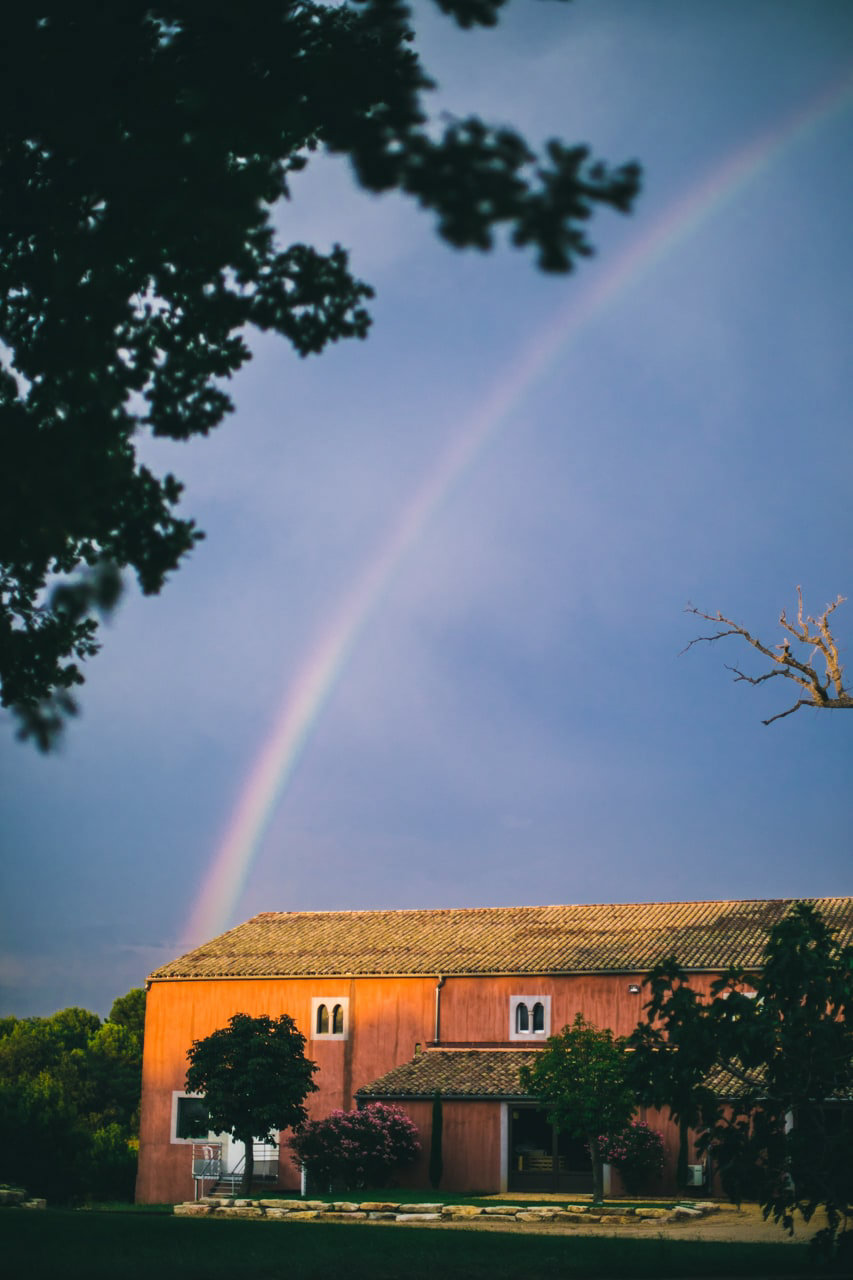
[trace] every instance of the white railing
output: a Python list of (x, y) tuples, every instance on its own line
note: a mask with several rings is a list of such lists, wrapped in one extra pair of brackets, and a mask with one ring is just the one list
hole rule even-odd
[(196, 1201), (205, 1195), (205, 1182), (209, 1182), (213, 1185), (221, 1178), (221, 1143), (192, 1144), (192, 1174), (194, 1182), (194, 1193)]
[[(253, 1178), (277, 1180), (278, 1174), (278, 1149), (266, 1142), (253, 1143)], [(219, 1183), (229, 1186), (232, 1194), (243, 1179), (245, 1168), (245, 1154), (235, 1166), (225, 1172), (221, 1172), (218, 1179)]]

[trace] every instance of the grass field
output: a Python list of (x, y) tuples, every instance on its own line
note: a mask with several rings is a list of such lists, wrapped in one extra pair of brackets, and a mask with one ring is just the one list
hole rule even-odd
[(748, 1277), (752, 1280), (810, 1274), (807, 1246), (784, 1244), (734, 1244), (656, 1239), (586, 1239), (576, 1235), (518, 1234), (375, 1225), (191, 1220), (153, 1213), (46, 1210), (42, 1212), (9, 1209), (0, 1214), (0, 1255), (6, 1275), (85, 1280), (231, 1280), (238, 1275), (250, 1280), (427, 1280), (462, 1280), (579, 1280), (583, 1277), (622, 1280), (667, 1280), (691, 1277)]

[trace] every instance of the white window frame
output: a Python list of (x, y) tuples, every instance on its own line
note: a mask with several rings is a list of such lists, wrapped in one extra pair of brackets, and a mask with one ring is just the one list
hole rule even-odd
[[(527, 995), (522, 994), (510, 996), (509, 1019), (509, 1040), (526, 1042), (544, 1040), (550, 1035), (551, 1019), (551, 996), (539, 994)], [(526, 1031), (516, 1031), (516, 1011), (519, 1004), (527, 1004), (530, 1023), (530, 1029)], [(532, 1030), (533, 1012), (533, 1006), (537, 1003), (543, 1004), (544, 1013), (544, 1029), (537, 1031)]]
[[(345, 996), (318, 996), (311, 999), (311, 1018), (309, 1039), (316, 1040), (329, 1040), (344, 1041), (348, 1039), (350, 1023), (349, 1014), (349, 998)], [(316, 1031), (317, 1021), (317, 1011), (321, 1005), (325, 1005), (328, 1011), (330, 1028), (332, 1026), (333, 1010), (336, 1005), (341, 1006), (343, 1017), (343, 1032), (336, 1033), (331, 1030), (327, 1032), (320, 1032)]]
[(188, 1092), (184, 1090), (172, 1091), (171, 1108), (170, 1142), (174, 1145), (189, 1145), (218, 1140), (219, 1136), (210, 1129), (205, 1137), (195, 1137), (183, 1138), (177, 1136), (178, 1105), (181, 1098), (199, 1099), (204, 1097), (200, 1094)]

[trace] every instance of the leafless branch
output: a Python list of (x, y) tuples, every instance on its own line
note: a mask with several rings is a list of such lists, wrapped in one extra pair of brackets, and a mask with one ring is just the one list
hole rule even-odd
[[(711, 622), (721, 624), (721, 629), (712, 634), (696, 637), (688, 643), (683, 652), (702, 642), (711, 643), (730, 636), (739, 636), (773, 664), (771, 669), (753, 677), (736, 667), (729, 667), (735, 680), (757, 685), (778, 676), (792, 680), (804, 690), (807, 696), (799, 698), (796, 704), (762, 722), (767, 725), (794, 713), (803, 705), (824, 709), (853, 709), (853, 695), (843, 686), (844, 669), (840, 660), (838, 644), (832, 633), (829, 621), (831, 615), (845, 599), (840, 595), (828, 605), (817, 619), (803, 613), (802, 589), (797, 586), (798, 603), (796, 619), (789, 620), (784, 609), (778, 621), (786, 634), (781, 642), (771, 648), (741, 625), (720, 613), (709, 614), (688, 604), (686, 611)], [(795, 656), (789, 637), (810, 651), (800, 657)], [(823, 658), (823, 675), (813, 664)]]

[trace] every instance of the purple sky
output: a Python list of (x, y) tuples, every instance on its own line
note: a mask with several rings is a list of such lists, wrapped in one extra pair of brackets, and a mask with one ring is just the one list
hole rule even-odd
[[(437, 242), (429, 219), (400, 199), (361, 196), (342, 162), (312, 162), (280, 219), (282, 237), (348, 245), (355, 271), (377, 287), (371, 336), (303, 363), (278, 341), (254, 340), (255, 358), (232, 386), (238, 411), (207, 441), (141, 448), (188, 483), (184, 503), (209, 536), (156, 600), (129, 590), (81, 690), (83, 713), (54, 759), (0, 737), (3, 866), (0, 1012), (27, 1015), (77, 1003), (99, 1011), (180, 950), (187, 920), (284, 697), (353, 583), (390, 537), (423, 479), (524, 350), (546, 340), (574, 297), (578, 305), (659, 226), (681, 228), (537, 375), (417, 539), (359, 634), (264, 832), (230, 924), (261, 911), (849, 894), (853, 717), (805, 711), (766, 729), (760, 719), (787, 704), (787, 689), (734, 686), (724, 664), (750, 660), (734, 643), (678, 654), (697, 630), (684, 605), (724, 610), (776, 643), (778, 614), (802, 583), (810, 613), (852, 588), (850, 511), (853, 132), (853, 8), (847, 0), (798, 5), (769, 0), (684, 5), (683, 0), (576, 0), (570, 7), (515, 0), (498, 31), (463, 34), (425, 7), (420, 47), (441, 88), (434, 109), (514, 122), (537, 143), (556, 134), (613, 162), (640, 158), (645, 188), (632, 218), (600, 213), (591, 228), (598, 255), (568, 279), (538, 276), (528, 258), (504, 248), (487, 257), (458, 254)], [(848, 93), (775, 152), (767, 144), (847, 76)], [(673, 207), (709, 183), (701, 217), (668, 223)], [(723, 184), (733, 157), (755, 146), (749, 180)], [(853, 601), (835, 615), (842, 643), (853, 637)]]

